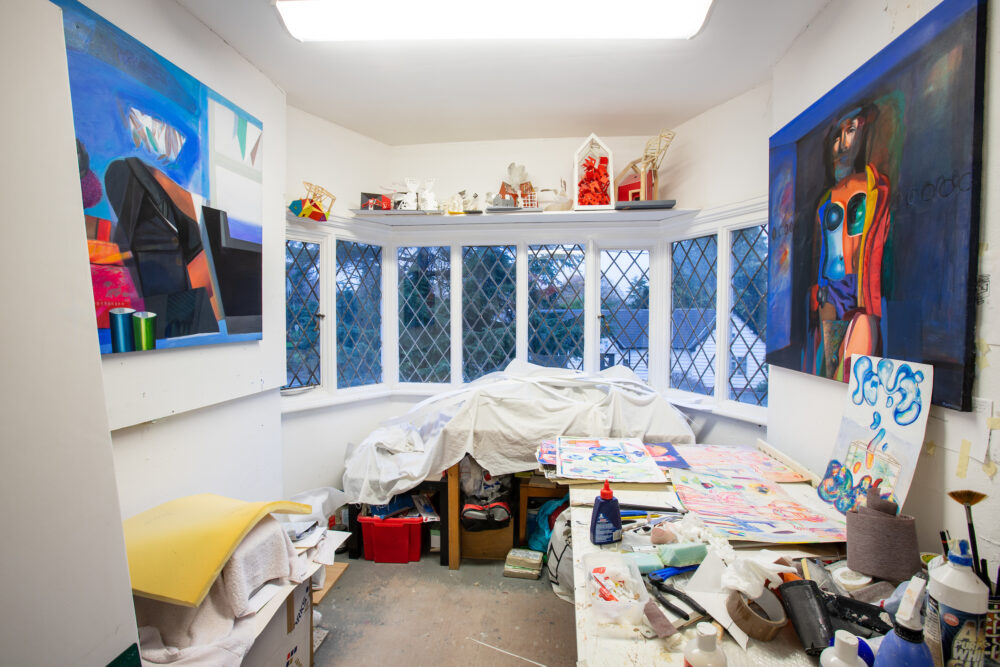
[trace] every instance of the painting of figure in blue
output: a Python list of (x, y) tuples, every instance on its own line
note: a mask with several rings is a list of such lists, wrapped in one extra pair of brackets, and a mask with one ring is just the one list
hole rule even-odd
[(261, 280), (263, 127), (260, 121), (74, 0), (53, 0), (62, 7), (78, 161), (97, 325), (102, 354), (261, 339)]
[(767, 362), (783, 367), (847, 383), (853, 356), (871, 355), (934, 365), (933, 404), (969, 411), (974, 373), (974, 300), (980, 220), (985, 0), (946, 0), (773, 136), (770, 141), (769, 279)]

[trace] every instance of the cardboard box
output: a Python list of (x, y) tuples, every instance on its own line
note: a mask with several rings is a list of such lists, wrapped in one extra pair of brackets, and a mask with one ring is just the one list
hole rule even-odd
[(245, 667), (312, 667), (312, 600), (310, 579), (307, 579), (287, 594), (285, 600), (274, 609), (270, 603), (260, 611), (265, 614), (270, 608), (273, 612), (273, 616), (257, 637), (254, 644), (241, 663)]

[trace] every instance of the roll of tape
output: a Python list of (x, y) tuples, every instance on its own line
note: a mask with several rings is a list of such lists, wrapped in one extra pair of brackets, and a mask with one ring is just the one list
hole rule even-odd
[(872, 577), (854, 571), (846, 567), (840, 567), (832, 573), (835, 580), (845, 591), (850, 592), (857, 590), (872, 583)]
[(754, 610), (747, 598), (744, 594), (738, 591), (731, 591), (726, 602), (726, 608), (735, 624), (750, 637), (762, 641), (771, 641), (787, 623), (787, 617), (780, 601), (771, 591), (765, 589), (760, 596), (752, 600), (767, 616), (761, 614)]

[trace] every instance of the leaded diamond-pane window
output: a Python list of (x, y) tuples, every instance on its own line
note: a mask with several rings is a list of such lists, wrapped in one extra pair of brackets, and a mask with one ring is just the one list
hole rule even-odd
[(450, 247), (404, 247), (398, 249), (399, 351), (399, 382), (428, 382), (441, 383), (450, 381)]
[(670, 387), (707, 395), (712, 395), (715, 385), (716, 331), (716, 289), (717, 237), (712, 235), (672, 243), (672, 290)]
[(337, 363), (337, 387), (350, 387), (382, 383), (381, 336), (382, 315), (381, 268), (381, 246), (338, 240), (336, 255)]
[(320, 328), (320, 244), (288, 239), (286, 243), (286, 388), (298, 388), (319, 385), (321, 381)]
[(649, 342), (649, 252), (645, 250), (612, 250), (601, 252), (601, 369), (620, 364), (631, 369), (643, 380), (648, 380)]
[(576, 369), (583, 369), (584, 331), (584, 310), (585, 250), (581, 244), (529, 245), (528, 252), (528, 285), (529, 307), (528, 336), (528, 361), (543, 366)]
[(766, 315), (768, 235), (766, 225), (762, 225), (733, 231), (731, 237), (731, 264), (730, 359), (729, 398), (744, 403), (766, 406), (768, 385), (767, 366), (765, 361), (766, 343)]
[(501, 370), (516, 356), (516, 247), (512, 245), (499, 246), (463, 246), (462, 328), (463, 332), (463, 380), (470, 382), (488, 373)]

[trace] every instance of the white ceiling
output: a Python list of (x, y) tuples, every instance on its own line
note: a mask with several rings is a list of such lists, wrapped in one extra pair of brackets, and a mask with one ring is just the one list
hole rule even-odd
[[(504, 41), (299, 43), (286, 32), (269, 0), (177, 0), (286, 91), (289, 104), (390, 145), (502, 139), (584, 136), (593, 131), (600, 135), (649, 135), (678, 124), (765, 81), (774, 63), (829, 0), (716, 0), (704, 29), (691, 41), (557, 41), (542, 43)], [(392, 20), (373, 11), (371, 25), (357, 27), (361, 30), (377, 30), (379, 21)], [(627, 11), (628, 3), (608, 2), (609, 11)], [(497, 20), (520, 20), (502, 15), (502, 4), (497, 5)]]

